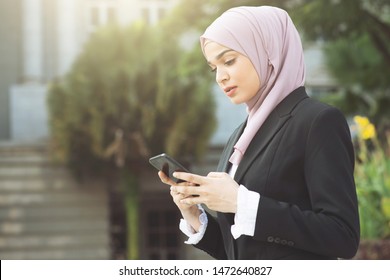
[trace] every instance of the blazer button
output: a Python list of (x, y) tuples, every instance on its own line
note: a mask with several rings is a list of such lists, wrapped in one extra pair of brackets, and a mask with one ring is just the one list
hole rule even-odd
[(272, 243), (273, 241), (274, 243), (274, 237), (270, 236), (267, 238), (267, 241)]
[(281, 238), (276, 237), (274, 240), (275, 243), (279, 244), (281, 240), (279, 239)]
[(287, 245), (287, 240), (281, 240), (281, 244), (283, 245)]
[(292, 241), (288, 241), (287, 245), (289, 246), (293, 246), (296, 244)]

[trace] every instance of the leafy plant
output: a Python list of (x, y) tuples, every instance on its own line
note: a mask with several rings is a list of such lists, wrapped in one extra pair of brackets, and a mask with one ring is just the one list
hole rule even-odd
[(182, 49), (178, 41), (180, 37), (175, 37), (156, 27), (138, 24), (125, 28), (114, 26), (108, 26), (93, 34), (68, 74), (60, 80), (54, 81), (51, 86), (48, 98), (53, 150), (58, 159), (67, 163), (77, 176), (82, 177), (88, 176), (108, 178), (119, 177), (120, 183), (125, 191), (128, 219), (128, 257), (134, 259), (138, 258), (138, 172), (148, 165), (148, 158), (156, 153), (166, 152), (176, 157), (183, 158), (199, 159), (204, 153), (215, 125), (214, 102), (211, 92), (212, 78), (206, 75), (207, 66), (198, 47), (195, 51)]
[(355, 176), (357, 191), (359, 202), (359, 207), (361, 227), (361, 237), (367, 239), (390, 238), (390, 160), (388, 147), (390, 147), (390, 135), (387, 136), (388, 142), (387, 147), (380, 144), (377, 137), (375, 128), (366, 117), (354, 116), (355, 124), (354, 129), (357, 134), (357, 160), (355, 168)]

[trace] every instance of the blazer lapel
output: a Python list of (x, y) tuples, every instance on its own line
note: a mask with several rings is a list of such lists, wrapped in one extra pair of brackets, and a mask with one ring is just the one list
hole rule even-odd
[(244, 129), (246, 125), (246, 121), (245, 121), (235, 130), (227, 143), (218, 166), (217, 171), (222, 172), (226, 172), (228, 171), (230, 167), (230, 163), (229, 161), (230, 157), (233, 152), (234, 146), (243, 132)]
[[(240, 163), (235, 175), (235, 181), (240, 182), (245, 173), (256, 158), (259, 153), (265, 148), (275, 135), (283, 126), (286, 122), (291, 116), (291, 112), (300, 101), (308, 97), (303, 87), (300, 87), (283, 100), (275, 109), (269, 116), (252, 140), (246, 151), (242, 160)], [(232, 147), (235, 145), (233, 143)]]

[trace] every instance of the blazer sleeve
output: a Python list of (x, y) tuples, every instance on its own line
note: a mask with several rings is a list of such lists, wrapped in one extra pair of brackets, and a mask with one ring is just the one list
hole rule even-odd
[(306, 141), (304, 171), (305, 181), (309, 196), (311, 206), (311, 210), (302, 210), (296, 205), (262, 196), (259, 204), (254, 239), (270, 242), (275, 237), (288, 240), (288, 245), (297, 248), (323, 255), (341, 258), (352, 258), (356, 253), (359, 242), (359, 219), (356, 192), (353, 174), (354, 170), (354, 152), (348, 126), (343, 115), (336, 108), (328, 107), (318, 113), (316, 118), (312, 122), (307, 134), (307, 140), (302, 137), (302, 141)]
[(208, 220), (207, 228), (203, 237), (200, 242), (193, 246), (204, 251), (216, 259), (223, 260), (227, 259), (227, 255), (224, 246), (221, 230), (219, 224), (216, 219), (210, 214), (206, 212)]

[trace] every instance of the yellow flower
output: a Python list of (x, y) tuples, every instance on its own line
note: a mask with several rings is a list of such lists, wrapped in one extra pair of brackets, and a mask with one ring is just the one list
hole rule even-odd
[(355, 123), (359, 126), (359, 129), (366, 127), (366, 126), (371, 123), (370, 122), (367, 117), (357, 116), (355, 116), (354, 119)]
[(376, 132), (375, 127), (368, 119), (368, 118), (360, 116), (356, 116), (355, 115), (354, 120), (357, 125), (359, 136), (361, 139), (366, 140), (371, 139), (376, 137)]
[(367, 125), (361, 133), (364, 140), (371, 139), (375, 137), (376, 137), (376, 131), (374, 125), (370, 123), (370, 124)]

